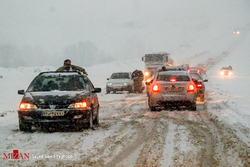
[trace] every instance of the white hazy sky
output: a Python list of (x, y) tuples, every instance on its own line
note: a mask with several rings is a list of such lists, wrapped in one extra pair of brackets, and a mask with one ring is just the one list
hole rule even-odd
[[(140, 57), (146, 53), (162, 51), (172, 51), (182, 45), (192, 45), (192, 41), (201, 40), (205, 47), (205, 42), (209, 42), (210, 38), (203, 39), (201, 35), (207, 35), (213, 40), (226, 31), (232, 31), (233, 28), (244, 26), (250, 17), (249, 2), (246, 0), (211, 0), (207, 1), (195, 0), (106, 0), (0, 0), (0, 44), (13, 44), (21, 47), (26, 45), (39, 46), (43, 47), (50, 53), (59, 53), (63, 51), (64, 47), (78, 42), (91, 41), (101, 50), (112, 55), (126, 55), (130, 57), (136, 56)], [(200, 48), (200, 50), (194, 50), (193, 52), (200, 52), (204, 49)], [(200, 33), (199, 38), (193, 37)]]

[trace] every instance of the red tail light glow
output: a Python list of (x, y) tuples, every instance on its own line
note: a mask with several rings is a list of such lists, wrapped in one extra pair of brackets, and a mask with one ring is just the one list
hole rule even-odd
[(195, 88), (193, 84), (190, 84), (188, 87), (187, 93), (188, 92), (194, 92)]
[(202, 84), (200, 83), (195, 86), (198, 88), (202, 88)]
[(190, 72), (190, 69), (188, 69), (187, 72)]
[(200, 71), (201, 70), (197, 69), (197, 73), (200, 73)]
[(152, 89), (153, 92), (159, 92), (159, 86), (158, 85), (154, 85)]
[(176, 82), (176, 78), (172, 78), (171, 77), (170, 82)]

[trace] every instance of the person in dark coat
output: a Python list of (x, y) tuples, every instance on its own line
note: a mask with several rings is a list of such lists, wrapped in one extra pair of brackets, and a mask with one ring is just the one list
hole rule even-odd
[(137, 68), (132, 74), (132, 78), (134, 82), (134, 91), (137, 92), (141, 93), (142, 92), (144, 88), (142, 84), (143, 78), (144, 80), (144, 75), (142, 71), (141, 70), (137, 70)]
[(56, 70), (56, 72), (71, 71), (78, 71), (82, 72), (87, 75), (88, 75), (84, 68), (74, 65), (71, 64), (71, 60), (67, 59), (64, 61), (64, 66), (60, 67)]

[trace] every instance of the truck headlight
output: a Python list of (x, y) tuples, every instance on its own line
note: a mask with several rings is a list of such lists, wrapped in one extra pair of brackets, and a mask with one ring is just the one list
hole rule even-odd
[(108, 82), (107, 85), (108, 86), (112, 86), (112, 83)]

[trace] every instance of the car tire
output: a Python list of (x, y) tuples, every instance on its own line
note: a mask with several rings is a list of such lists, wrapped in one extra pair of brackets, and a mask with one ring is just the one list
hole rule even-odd
[(106, 93), (109, 94), (111, 92), (107, 90)]
[(24, 123), (23, 122), (19, 120), (19, 127), (20, 131), (29, 132), (31, 132), (32, 126), (30, 124)]
[(94, 121), (94, 125), (98, 126), (99, 124), (99, 107), (98, 105), (97, 111), (97, 115)]
[(150, 106), (150, 111), (156, 111), (156, 107)]
[(113, 91), (113, 94), (116, 94), (116, 91)]
[(93, 111), (90, 111), (89, 120), (88, 127), (92, 129), (93, 127)]
[(151, 107), (150, 96), (148, 99), (148, 103), (150, 111), (156, 111), (156, 107), (152, 106)]
[(190, 105), (189, 110), (192, 111), (196, 111), (197, 107), (196, 106), (196, 102), (194, 102)]

